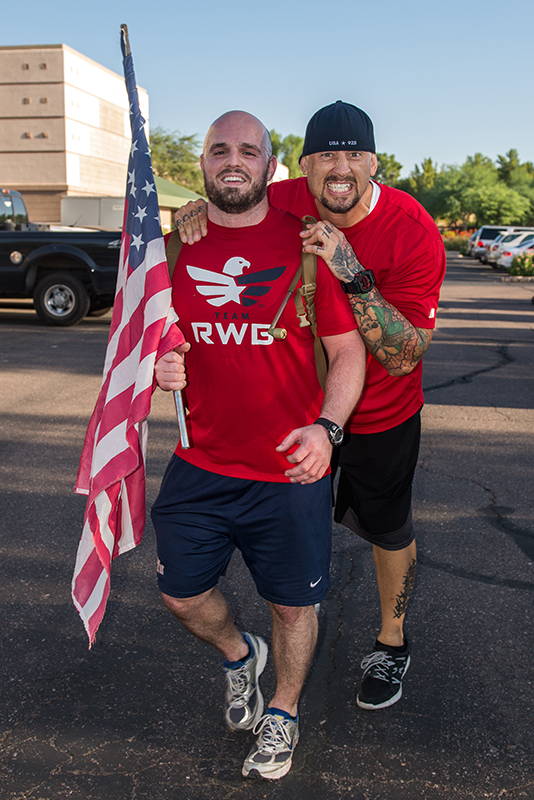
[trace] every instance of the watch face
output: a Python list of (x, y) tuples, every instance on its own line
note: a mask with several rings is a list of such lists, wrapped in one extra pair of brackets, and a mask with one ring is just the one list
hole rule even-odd
[(374, 275), (372, 270), (365, 270), (356, 274), (351, 282), (342, 284), (342, 287), (347, 294), (366, 294), (374, 288), (375, 282)]
[(360, 276), (360, 290), (363, 294), (373, 288), (373, 282), (371, 278), (368, 274), (362, 273)]
[(332, 421), (325, 418), (318, 418), (315, 422), (315, 424), (320, 424), (326, 431), (332, 446), (337, 446), (342, 443), (344, 436), (343, 428)]
[(338, 427), (336, 429), (331, 431), (331, 440), (333, 445), (338, 445), (342, 443), (344, 435), (342, 428)]

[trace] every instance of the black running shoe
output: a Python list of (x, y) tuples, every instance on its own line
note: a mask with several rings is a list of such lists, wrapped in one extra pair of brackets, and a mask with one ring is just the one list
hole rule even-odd
[(402, 679), (408, 669), (410, 662), (409, 648), (407, 644), (404, 654), (386, 648), (378, 642), (376, 642), (374, 651), (362, 659), (361, 666), (363, 673), (361, 685), (356, 698), (357, 705), (362, 708), (372, 710), (384, 708), (393, 705), (402, 697)]

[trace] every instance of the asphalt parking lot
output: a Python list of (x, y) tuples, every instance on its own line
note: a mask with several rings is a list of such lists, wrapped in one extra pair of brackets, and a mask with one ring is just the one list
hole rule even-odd
[[(499, 274), (471, 259), (452, 256), (442, 298), (438, 329), (425, 363), (424, 433), (414, 499), (419, 548), (418, 582), (408, 617), (413, 656), (401, 703), (380, 712), (358, 710), (353, 697), (361, 659), (373, 644), (377, 605), (368, 546), (341, 526), (335, 530), (332, 591), (321, 610), (320, 646), (301, 706), (301, 737), (291, 773), (275, 785), (242, 779), (239, 772), (251, 737), (226, 732), (221, 713), (222, 681), (218, 657), (184, 632), (161, 607), (154, 579), (155, 553), (150, 524), (141, 547), (115, 561), (108, 610), (94, 648), (88, 652), (83, 628), (70, 601), (70, 582), (83, 514), (83, 498), (70, 494), (84, 433), (98, 390), (110, 318), (90, 319), (70, 329), (42, 328), (28, 304), (0, 302), (1, 520), (0, 602), (2, 611), (0, 800), (243, 800), (316, 798), (320, 800), (465, 800), (534, 798), (532, 719), (532, 627), (534, 384), (534, 283), (502, 283)], [(171, 396), (156, 393), (149, 428), (148, 501), (152, 501), (177, 435)], [(242, 627), (268, 636), (268, 617), (239, 558), (235, 558), (223, 585)], [(266, 693), (273, 684), (272, 667), (265, 676)]]

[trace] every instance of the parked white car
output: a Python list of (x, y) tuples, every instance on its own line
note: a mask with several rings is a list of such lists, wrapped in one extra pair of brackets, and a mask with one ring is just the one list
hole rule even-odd
[(494, 243), (496, 238), (500, 235), (505, 235), (515, 233), (527, 233), (534, 232), (534, 228), (527, 226), (503, 225), (487, 225), (479, 228), (468, 241), (468, 255), (471, 255), (486, 263), (487, 248)]
[(492, 265), (497, 264), (500, 257), (504, 251), (522, 244), (534, 241), (534, 231), (524, 231), (520, 233), (516, 232), (501, 235), (488, 247), (485, 258), (486, 262)]
[(515, 257), (522, 254), (534, 255), (534, 236), (533, 239), (528, 241), (524, 240), (520, 245), (505, 248), (499, 257), (497, 265), (506, 269), (510, 268)]
[(487, 246), (486, 250), (485, 259), (484, 263), (495, 264), (499, 255), (499, 246), (502, 241), (510, 236), (509, 234), (499, 234), (494, 241)]

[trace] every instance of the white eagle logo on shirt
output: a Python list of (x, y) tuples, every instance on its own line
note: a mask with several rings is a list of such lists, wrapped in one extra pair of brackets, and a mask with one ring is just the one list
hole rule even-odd
[(270, 286), (250, 285), (275, 280), (285, 271), (285, 267), (264, 269), (247, 276), (243, 275), (244, 270), (250, 268), (251, 262), (239, 256), (235, 256), (225, 262), (222, 273), (198, 267), (187, 265), (186, 269), (190, 277), (197, 282), (196, 288), (199, 293), (206, 297), (209, 304), (218, 307), (230, 302), (234, 302), (245, 305), (251, 305), (258, 301), (252, 298), (266, 294), (270, 290)]
[(240, 302), (240, 295), (247, 286), (238, 286), (233, 276), (242, 276), (244, 269), (250, 268), (250, 262), (240, 257), (232, 257), (226, 261), (222, 273), (187, 265), (187, 270), (190, 277), (197, 281), (209, 282), (213, 285), (197, 285), (196, 289), (201, 294), (211, 298), (206, 301), (213, 306), (220, 306), (229, 302)]

